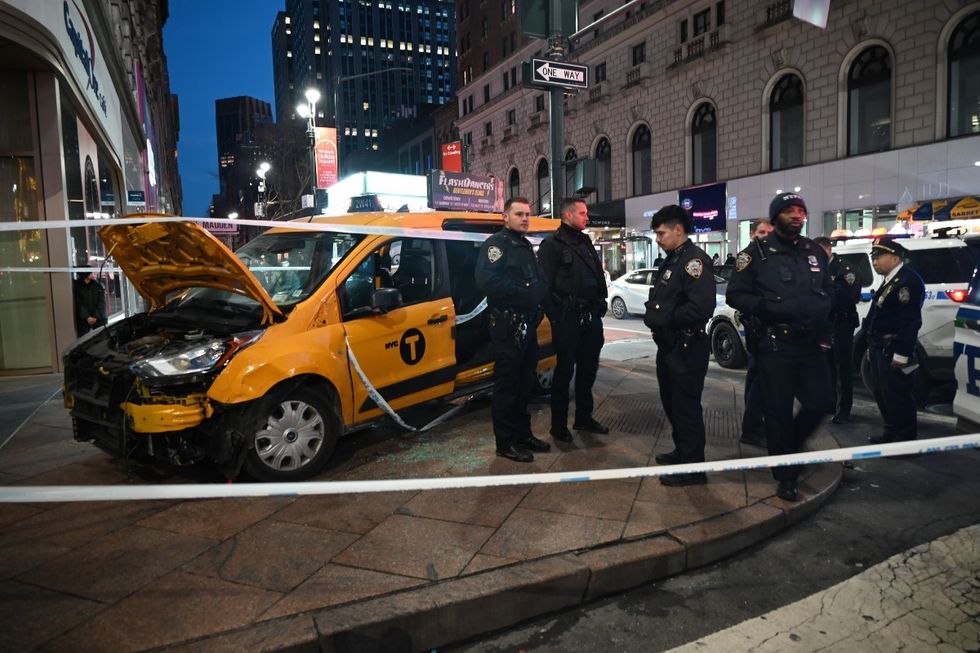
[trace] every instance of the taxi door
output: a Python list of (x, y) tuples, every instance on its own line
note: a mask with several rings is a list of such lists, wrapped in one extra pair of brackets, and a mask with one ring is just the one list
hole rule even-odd
[[(455, 311), (451, 300), (442, 244), (437, 240), (414, 238), (401, 238), (388, 241), (364, 257), (339, 287), (339, 299), (350, 350), (368, 381), (395, 410), (452, 393), (456, 371), (454, 329)], [(351, 364), (354, 420), (359, 421), (377, 416), (382, 413), (355, 368)], [(395, 288), (401, 293), (402, 305), (383, 313), (371, 310), (371, 297), (378, 288)]]

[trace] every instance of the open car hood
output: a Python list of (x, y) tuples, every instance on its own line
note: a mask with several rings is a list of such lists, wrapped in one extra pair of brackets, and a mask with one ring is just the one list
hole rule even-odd
[(150, 304), (150, 310), (157, 309), (164, 304), (168, 296), (176, 291), (197, 287), (214, 288), (249, 297), (259, 303), (263, 310), (263, 324), (270, 324), (283, 314), (257, 279), (239, 258), (214, 236), (197, 223), (185, 221), (109, 225), (99, 228), (99, 235), (114, 259), (138, 291)]

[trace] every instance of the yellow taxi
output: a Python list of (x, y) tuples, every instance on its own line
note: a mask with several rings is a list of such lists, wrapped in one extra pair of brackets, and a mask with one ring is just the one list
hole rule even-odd
[[(481, 234), (493, 233), (503, 225), (499, 214), (424, 213), (367, 213), (313, 220), (329, 230), (297, 224), (267, 230), (234, 253), (201, 226), (189, 221), (106, 225), (99, 234), (121, 268), (147, 302), (149, 309), (84, 336), (64, 354), (64, 402), (71, 412), (76, 440), (90, 441), (117, 456), (149, 458), (180, 465), (211, 459), (232, 479), (243, 470), (255, 480), (286, 481), (306, 479), (323, 469), (341, 435), (385, 418), (353, 363), (393, 410), (490, 386), (493, 367), (484, 300), (473, 279)], [(545, 319), (539, 328), (538, 382), (547, 389), (555, 362), (549, 324)], [(533, 217), (529, 235), (545, 236), (557, 227), (557, 221)]]

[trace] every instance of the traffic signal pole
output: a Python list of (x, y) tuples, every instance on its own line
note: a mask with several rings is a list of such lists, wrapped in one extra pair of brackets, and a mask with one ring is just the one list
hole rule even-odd
[[(555, 86), (550, 89), (550, 118), (549, 123), (551, 139), (551, 213), (553, 218), (560, 218), (560, 203), (564, 196), (564, 182), (565, 178), (564, 163), (564, 89)], [(562, 31), (562, 0), (549, 0), (552, 29), (548, 39), (547, 58), (563, 62), (567, 54), (567, 38)]]

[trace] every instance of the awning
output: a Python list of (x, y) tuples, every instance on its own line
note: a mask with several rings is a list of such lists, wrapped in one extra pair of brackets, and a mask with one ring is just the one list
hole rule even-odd
[(975, 196), (965, 196), (958, 198), (952, 198), (920, 202), (901, 212), (896, 218), (901, 221), (944, 221), (960, 219), (980, 218), (980, 200)]

